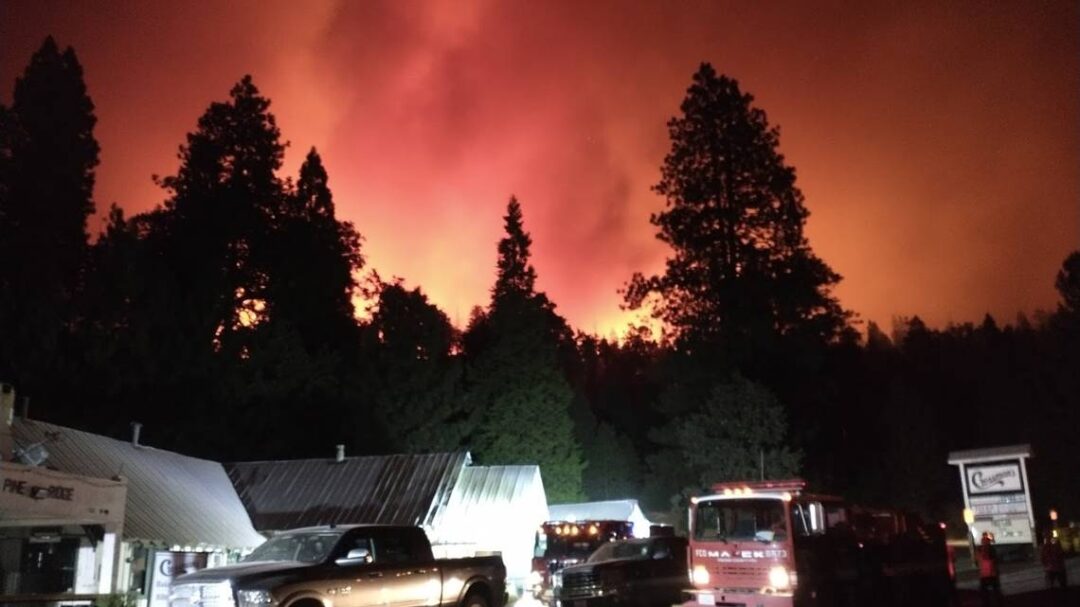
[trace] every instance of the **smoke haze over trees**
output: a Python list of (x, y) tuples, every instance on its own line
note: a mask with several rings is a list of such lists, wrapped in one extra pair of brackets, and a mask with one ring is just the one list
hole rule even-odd
[(248, 76), (207, 109), (179, 149), (177, 172), (158, 181), (164, 190), (157, 208), (128, 218), (114, 205), (101, 235), (87, 234), (98, 154), (93, 107), (75, 52), (48, 39), (18, 79), (12, 107), (0, 107), (0, 377), (34, 399), (33, 416), (115, 436), (126, 435), (130, 421), (143, 421), (147, 444), (222, 460), (330, 456), (337, 442), (354, 454), (468, 449), (484, 464), (540, 463), (550, 501), (642, 497), (651, 511), (667, 511), (709, 483), (728, 479), (803, 475), (823, 489), (878, 503), (900, 503), (935, 517), (957, 517), (960, 495), (945, 453), (954, 449), (1031, 442), (1036, 454), (1030, 469), (1037, 499), (1080, 515), (1080, 487), (1070, 475), (1080, 463), (1074, 435), (1080, 415), (1080, 251), (1069, 256), (1051, 281), (1061, 295), (1058, 309), (1008, 322), (992, 319), (933, 330), (917, 317), (898, 319), (889, 332), (870, 322), (860, 340), (856, 322), (830, 293), (841, 278), (816, 256), (803, 232), (807, 212), (793, 169), (778, 152), (779, 131), (735, 80), (704, 63), (694, 75), (679, 112), (669, 123), (671, 145), (655, 189), (669, 204), (652, 222), (671, 254), (662, 274), (629, 277), (626, 303), (655, 311), (666, 332), (636, 326), (617, 342), (574, 330), (537, 286), (525, 205), (510, 197), (501, 240), (492, 244), (497, 274), (488, 302), (461, 328), (404, 279), (381, 280), (365, 263), (361, 226), (337, 218), (331, 177), (313, 148), (294, 177), (281, 174), (287, 147), (269, 102)]

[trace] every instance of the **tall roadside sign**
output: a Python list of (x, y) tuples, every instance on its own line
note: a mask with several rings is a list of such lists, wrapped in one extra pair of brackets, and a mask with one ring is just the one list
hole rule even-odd
[(1032, 456), (1030, 445), (1011, 446), (951, 452), (947, 463), (958, 467), (964, 499), (965, 510), (974, 514), (968, 528), (974, 542), (978, 542), (984, 532), (992, 533), (998, 545), (1027, 545), (1036, 546), (1035, 522), (1025, 461)]

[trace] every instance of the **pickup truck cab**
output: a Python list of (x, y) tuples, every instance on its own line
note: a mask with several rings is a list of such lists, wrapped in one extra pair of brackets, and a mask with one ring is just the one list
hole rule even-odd
[(499, 556), (436, 560), (424, 531), (416, 526), (347, 526), (304, 528), (276, 534), (238, 564), (204, 570), (175, 578), (171, 586), (169, 607), (403, 607), (426, 606), (455, 607), (502, 607), (505, 602), (505, 567)]
[(687, 584), (687, 539), (671, 536), (621, 540), (604, 544), (591, 555), (586, 563), (569, 566), (554, 574), (554, 591), (557, 607), (590, 607), (620, 605), (643, 607), (666, 606), (681, 603)]

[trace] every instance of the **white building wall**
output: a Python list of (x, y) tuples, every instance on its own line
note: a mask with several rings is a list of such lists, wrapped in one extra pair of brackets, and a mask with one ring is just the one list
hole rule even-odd
[(548, 516), (547, 502), (538, 466), (479, 466), (464, 468), (446, 506), (435, 518), (428, 532), (436, 555), (444, 558), (481, 555), (500, 554), (506, 566), (508, 580), (523, 581), (530, 571), (536, 531)]

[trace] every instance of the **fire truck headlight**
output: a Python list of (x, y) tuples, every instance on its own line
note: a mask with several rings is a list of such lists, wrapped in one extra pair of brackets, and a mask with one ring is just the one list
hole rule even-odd
[(527, 579), (527, 585), (531, 588), (537, 587), (543, 585), (543, 578), (542, 574), (538, 571), (534, 571), (529, 572)]
[(771, 568), (769, 572), (769, 584), (774, 588), (782, 590), (789, 589), (792, 585), (792, 577), (784, 566), (778, 565)]
[(710, 575), (707, 569), (701, 565), (697, 565), (692, 569), (691, 578), (694, 585), (705, 586), (710, 583)]

